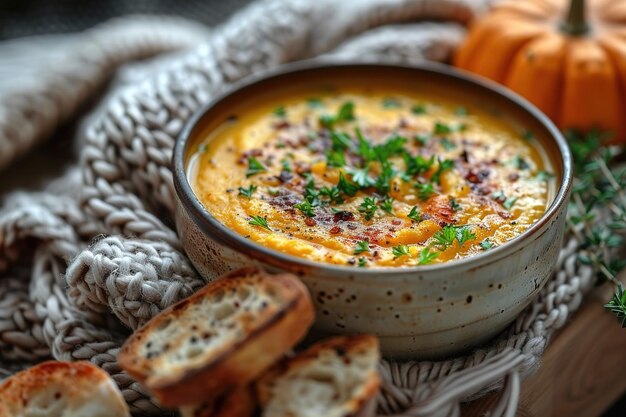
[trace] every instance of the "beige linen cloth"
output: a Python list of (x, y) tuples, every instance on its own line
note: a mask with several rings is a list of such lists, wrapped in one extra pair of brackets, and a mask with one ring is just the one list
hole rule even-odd
[[(100, 99), (96, 109), (82, 119), (74, 142), (80, 157), (65, 174), (37, 192), (14, 191), (5, 198), (0, 209), (0, 365), (5, 375), (48, 358), (92, 361), (111, 373), (135, 415), (163, 415), (163, 411), (150, 400), (144, 389), (118, 367), (116, 355), (127, 334), (165, 308), (192, 293), (204, 284), (186, 258), (171, 222), (174, 197), (170, 164), (173, 142), (187, 119), (214, 95), (247, 76), (287, 62), (326, 54), (346, 59), (365, 58), (413, 63), (426, 59), (444, 61), (465, 34), (465, 25), (486, 7), (488, 0), (259, 0), (213, 30), (174, 18), (136, 16), (115, 20), (80, 34), (31, 38), (0, 44), (0, 181), (6, 181), (24, 153), (33, 152), (65, 122), (75, 119), (91, 99)], [(443, 361), (381, 362), (383, 381), (378, 410), (381, 415), (458, 417), (461, 403), (495, 389), (502, 389), (501, 400), (491, 415), (515, 415), (521, 379), (536, 368), (552, 334), (565, 323), (591, 285), (593, 270), (577, 262), (578, 241), (570, 236), (561, 254), (555, 274), (537, 298), (496, 341), (467, 355)]]

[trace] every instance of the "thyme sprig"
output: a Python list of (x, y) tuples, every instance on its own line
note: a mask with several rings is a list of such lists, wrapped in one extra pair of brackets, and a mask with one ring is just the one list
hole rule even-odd
[[(610, 280), (616, 288), (616, 294), (604, 307), (615, 314), (622, 324), (626, 324), (626, 300), (623, 287), (615, 277), (626, 264), (616, 249), (623, 245), (626, 232), (626, 196), (623, 191), (626, 187), (626, 169), (623, 164), (618, 164), (618, 157), (622, 155), (622, 149), (614, 146), (601, 146), (605, 138), (605, 133), (594, 130), (585, 135), (572, 131), (565, 132), (571, 147), (574, 158), (575, 177), (568, 215), (569, 228), (577, 237), (581, 244), (581, 253), (578, 258), (582, 263), (593, 266), (597, 272), (597, 285)], [(601, 220), (597, 218), (600, 211), (608, 217)]]

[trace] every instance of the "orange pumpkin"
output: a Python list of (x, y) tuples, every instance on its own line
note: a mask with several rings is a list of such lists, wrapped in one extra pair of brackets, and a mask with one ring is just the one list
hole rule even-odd
[(528, 99), (536, 105), (563, 129), (572, 128), (583, 130), (598, 128), (611, 131), (615, 142), (626, 142), (626, 0), (506, 0), (499, 3), (483, 18), (474, 24), (467, 38), (456, 53), (455, 65), (502, 83)]

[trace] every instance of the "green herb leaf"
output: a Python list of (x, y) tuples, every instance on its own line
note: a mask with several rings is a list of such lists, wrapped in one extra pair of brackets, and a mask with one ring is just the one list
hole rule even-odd
[(364, 257), (360, 257), (358, 260), (358, 266), (361, 267), (365, 267), (367, 266), (366, 259)]
[(331, 135), (331, 140), (333, 149), (338, 150), (344, 150), (352, 148), (352, 142), (350, 137), (345, 133), (332, 131), (330, 135)]
[(505, 202), (507, 198), (503, 191), (501, 190), (498, 191), (492, 194), (491, 197), (496, 201), (502, 203), (504, 203)]
[(410, 219), (416, 222), (420, 222), (421, 220), (421, 215), (417, 206), (412, 207), (412, 208), (407, 216)]
[(515, 155), (515, 156), (511, 162), (514, 167), (521, 170), (526, 170), (530, 168), (530, 166), (526, 160), (519, 155)]
[(274, 109), (273, 114), (278, 117), (286, 117), (286, 111), (284, 107), (285, 106), (279, 106)]
[(504, 201), (503, 206), (505, 209), (510, 211), (511, 209), (518, 199), (517, 197), (509, 197)]
[(382, 106), (385, 108), (397, 108), (401, 107), (401, 103), (398, 99), (390, 97), (387, 97), (383, 99)]
[(420, 175), (428, 171), (433, 167), (435, 159), (434, 155), (429, 158), (430, 159), (425, 159), (422, 155), (418, 155), (414, 157), (410, 156), (408, 153), (403, 156), (406, 167), (406, 174), (410, 176)]
[(357, 243), (355, 247), (354, 254), (357, 255), (364, 252), (368, 252), (370, 250), (369, 246), (369, 242), (368, 240), (364, 240)]
[(425, 201), (429, 199), (431, 195), (435, 193), (434, 186), (430, 183), (416, 183), (415, 186), (417, 188), (418, 194), (418, 198), (423, 201)]
[(615, 315), (620, 322), (622, 328), (626, 328), (626, 292), (621, 284), (619, 284), (616, 292), (613, 297), (604, 307)]
[(354, 104), (350, 101), (343, 104), (338, 111), (337, 115), (327, 115), (327, 114), (320, 116), (319, 121), (321, 125), (327, 128), (331, 129), (337, 123), (348, 121), (351, 121), (355, 119), (354, 112)]
[(490, 238), (487, 238), (481, 242), (480, 245), (481, 249), (485, 251), (486, 251), (494, 247), (494, 244), (488, 239)]
[(378, 192), (383, 195), (387, 195), (390, 191), (391, 187), (390, 183), (396, 173), (394, 169), (388, 164), (384, 164), (383, 169), (380, 175), (376, 180), (375, 186)]
[(331, 150), (327, 152), (326, 157), (326, 162), (328, 166), (340, 168), (346, 165), (346, 162), (345, 157), (343, 152), (341, 151), (340, 151)]
[(248, 167), (246, 171), (246, 177), (250, 177), (257, 174), (267, 172), (267, 168), (254, 157), (250, 157), (248, 160)]
[(554, 178), (554, 174), (543, 170), (542, 170), (538, 172), (535, 177), (538, 181), (541, 181), (546, 182), (553, 178)]
[(252, 220), (248, 222), (250, 225), (257, 226), (267, 229), (267, 230), (271, 231), (267, 221), (267, 217), (255, 216), (251, 216)]
[(438, 252), (432, 252), (431, 253), (430, 248), (426, 247), (419, 252), (419, 259), (418, 263), (419, 265), (423, 265), (431, 263), (438, 257), (440, 253)]
[(419, 115), (421, 114), (425, 114), (427, 111), (426, 106), (421, 104), (417, 104), (417, 105), (412, 106), (411, 110), (413, 114)]
[(370, 220), (372, 219), (377, 209), (376, 200), (373, 198), (369, 197), (365, 197), (358, 210), (360, 212), (365, 214), (365, 219), (369, 221)]
[(357, 169), (347, 168), (346, 170), (352, 177), (352, 181), (358, 185), (362, 188), (365, 188), (373, 186), (377, 183), (373, 178), (369, 176), (369, 167), (361, 169)]
[(460, 106), (455, 109), (455, 115), (460, 116), (467, 116), (469, 113), (466, 107), (462, 106)]
[(463, 246), (467, 241), (476, 239), (476, 236), (472, 231), (468, 225), (457, 227), (456, 226), (457, 238), (457, 239), (459, 246)]
[(421, 145), (422, 146), (426, 145), (428, 142), (430, 138), (430, 136), (426, 134), (418, 134), (414, 136), (415, 141)]
[(348, 196), (354, 196), (357, 192), (359, 188), (358, 187), (358, 186), (348, 181), (343, 174), (343, 172), (340, 172), (339, 177), (339, 181), (337, 185), (337, 187), (341, 193), (342, 193)]
[(206, 143), (202, 143), (198, 145), (197, 153), (205, 153), (208, 149), (208, 145)]
[(399, 246), (394, 246), (392, 249), (392, 254), (397, 258), (403, 256), (410, 256), (410, 251), (408, 246), (406, 245), (397, 245)]
[(294, 207), (300, 210), (302, 214), (303, 214), (307, 217), (313, 217), (315, 216), (315, 212), (313, 206), (310, 202), (305, 200), (301, 203), (295, 204)]
[(239, 194), (238, 195), (246, 197), (246, 198), (250, 199), (257, 188), (257, 186), (255, 185), (251, 185), (247, 188), (243, 187), (239, 187), (238, 190), (239, 190)]
[(281, 160), (282, 170), (288, 172), (292, 172), (291, 162), (287, 159), (285, 158)]
[(446, 135), (451, 133), (455, 131), (455, 129), (449, 125), (439, 121), (436, 121), (435, 124), (434, 129), (434, 133), (438, 135)]
[(380, 208), (384, 211), (390, 214), (392, 214), (393, 210), (393, 199), (388, 197), (386, 197), (379, 201)]
[(376, 159), (376, 154), (371, 143), (364, 137), (360, 129), (357, 127), (355, 130), (358, 142), (357, 155), (361, 156), (364, 160), (366, 165), (370, 162)]
[(432, 175), (431, 180), (434, 183), (439, 184), (440, 182), (440, 178), (442, 173), (453, 168), (454, 166), (454, 161), (452, 160), (447, 159), (443, 160), (439, 159), (438, 162), (438, 168), (434, 174)]
[(336, 186), (332, 186), (334, 187), (322, 187), (319, 192), (320, 195), (328, 198), (330, 203), (335, 204), (340, 204), (344, 202), (343, 198), (341, 197), (341, 193), (338, 187)]
[(451, 225), (446, 225), (440, 230), (434, 233), (433, 238), (436, 243), (441, 246), (442, 250), (445, 250), (453, 244), (457, 237), (457, 231), (455, 227)]
[(461, 206), (460, 205), (455, 198), (450, 198), (450, 201), (449, 199), (451, 209), (456, 212), (461, 210)]
[(440, 142), (444, 149), (448, 151), (455, 149), (458, 146), (453, 142), (449, 140), (450, 139), (443, 137)]
[(522, 138), (527, 141), (534, 139), (534, 135), (533, 132), (529, 131), (530, 130), (525, 130), (522, 134)]
[(324, 107), (324, 103), (323, 102), (320, 98), (312, 97), (307, 100), (308, 107), (312, 109), (316, 109)]

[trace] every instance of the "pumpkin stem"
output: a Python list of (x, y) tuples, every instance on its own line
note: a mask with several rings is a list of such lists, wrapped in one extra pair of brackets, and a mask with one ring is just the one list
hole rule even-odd
[(589, 31), (589, 26), (586, 21), (585, 14), (585, 0), (571, 0), (569, 10), (566, 19), (561, 25), (561, 30), (570, 35), (577, 36), (583, 35)]

